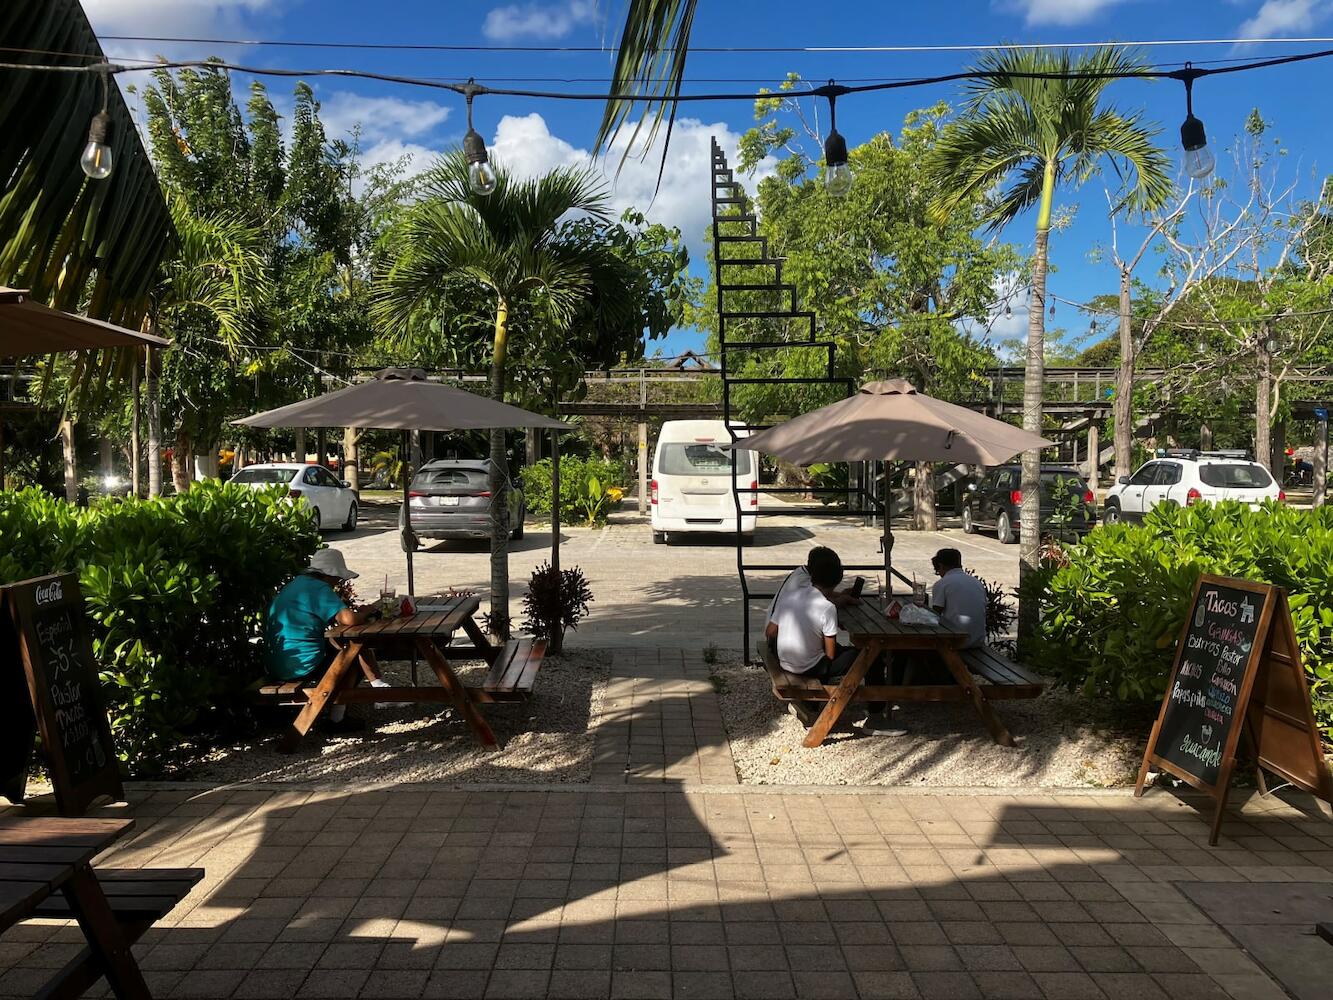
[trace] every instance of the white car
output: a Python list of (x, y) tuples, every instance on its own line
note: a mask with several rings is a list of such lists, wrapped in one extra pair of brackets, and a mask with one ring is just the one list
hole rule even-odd
[(349, 531), (356, 529), (359, 514), (357, 495), (345, 480), (341, 480), (328, 469), (319, 465), (289, 463), (253, 464), (240, 470), (229, 480), (236, 484), (249, 486), (255, 489), (286, 485), (290, 498), (302, 499), (314, 510), (319, 529), (338, 528)]
[(1173, 450), (1164, 456), (1147, 462), (1131, 476), (1122, 476), (1104, 499), (1102, 523), (1111, 524), (1121, 521), (1137, 521), (1160, 502), (1171, 501), (1186, 507), (1198, 502), (1240, 501), (1255, 506), (1269, 499), (1285, 500), (1285, 494), (1269, 472), (1261, 465), (1232, 453)]

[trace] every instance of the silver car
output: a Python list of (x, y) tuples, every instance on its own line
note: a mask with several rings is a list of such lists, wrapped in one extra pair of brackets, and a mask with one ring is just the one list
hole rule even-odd
[[(489, 538), (492, 501), (490, 486), (490, 459), (476, 460), (434, 460), (423, 465), (415, 474), (409, 486), (409, 500), (412, 530), (420, 538), (445, 539)], [(507, 492), (511, 538), (523, 538), (525, 506), (521, 490), (517, 483), (511, 482)], [(400, 508), (400, 526), (404, 522)]]

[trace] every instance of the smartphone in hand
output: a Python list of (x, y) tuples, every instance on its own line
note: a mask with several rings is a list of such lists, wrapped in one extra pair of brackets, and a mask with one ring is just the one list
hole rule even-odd
[(865, 578), (857, 575), (849, 592), (854, 596), (859, 597), (863, 590), (865, 583)]

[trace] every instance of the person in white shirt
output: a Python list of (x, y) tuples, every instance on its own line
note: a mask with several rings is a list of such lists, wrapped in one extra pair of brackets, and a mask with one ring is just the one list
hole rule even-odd
[(960, 648), (975, 648), (987, 644), (986, 615), (987, 595), (981, 580), (963, 570), (961, 553), (955, 548), (941, 548), (932, 559), (932, 566), (940, 578), (932, 589), (930, 600), (931, 608), (940, 618), (942, 624), (968, 637)]
[[(836, 589), (843, 577), (842, 561), (832, 549), (822, 546), (811, 549), (805, 565), (789, 574), (770, 605), (765, 634), (783, 669), (791, 673), (814, 677), (826, 684), (836, 683), (849, 672), (860, 650), (838, 645), (837, 607), (859, 601), (858, 595)], [(888, 707), (883, 703), (867, 703), (868, 715), (861, 727), (866, 733), (897, 735), (905, 731), (893, 724)], [(866, 684), (886, 684), (883, 658), (877, 658), (866, 672)]]

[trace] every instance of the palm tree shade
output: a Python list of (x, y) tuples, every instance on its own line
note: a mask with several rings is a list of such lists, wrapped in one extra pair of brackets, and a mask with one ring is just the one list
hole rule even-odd
[[(481, 287), (493, 298), (494, 310), (491, 369), (491, 397), (504, 401), (511, 314), (522, 303), (540, 301), (542, 314), (555, 330), (570, 323), (599, 285), (598, 275), (608, 268), (611, 249), (593, 238), (570, 238), (561, 231), (561, 219), (571, 212), (606, 219), (607, 201), (603, 186), (591, 171), (563, 167), (535, 179), (519, 180), (495, 163), (496, 185), (491, 193), (479, 196), (470, 188), (467, 157), (458, 152), (442, 157), (425, 176), (421, 198), (392, 235), (396, 259), (381, 276), (376, 308), (379, 319), (403, 345), (411, 345), (412, 330), (438, 316), (446, 306), (448, 290), (463, 283)], [(493, 429), (490, 438), (492, 512), (491, 608), (493, 629), (507, 630), (509, 601), (508, 558), (507, 464), (504, 429)]]
[[(1023, 409), (1023, 429), (1039, 435), (1043, 424), (1044, 343), (1049, 240), (1054, 194), (1061, 184), (1080, 185), (1108, 165), (1117, 177), (1121, 209), (1147, 210), (1165, 203), (1172, 190), (1169, 159), (1154, 141), (1159, 129), (1144, 123), (1138, 113), (1125, 114), (1102, 103), (1103, 93), (1112, 81), (1108, 74), (1137, 69), (1142, 61), (1121, 48), (1109, 47), (1076, 56), (1068, 52), (1006, 50), (985, 54), (974, 70), (986, 75), (970, 83), (961, 117), (942, 132), (928, 171), (938, 194), (934, 210), (943, 215), (982, 195), (987, 201), (982, 223), (995, 230), (1036, 208)], [(1020, 582), (1037, 567), (1040, 530), (1040, 452), (1023, 455), (1021, 521)], [(1020, 611), (1020, 641), (1034, 630), (1036, 609), (1026, 601)]]

